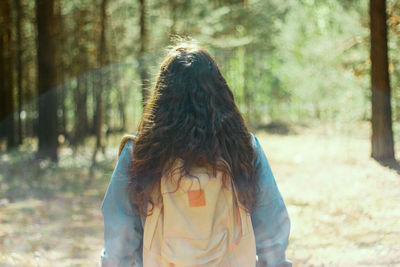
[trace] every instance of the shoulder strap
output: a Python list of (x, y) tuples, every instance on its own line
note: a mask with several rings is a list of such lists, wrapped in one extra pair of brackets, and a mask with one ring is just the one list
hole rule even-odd
[(233, 203), (235, 207), (235, 211), (239, 213), (234, 215), (235, 217), (234, 219), (236, 224), (239, 228), (239, 232), (238, 236), (234, 239), (235, 244), (239, 243), (242, 237), (248, 234), (248, 227), (246, 217), (247, 216), (246, 212), (240, 203), (236, 185), (233, 179), (231, 177), (231, 183), (233, 196), (234, 198)]
[(119, 146), (118, 157), (119, 157), (122, 151), (124, 146), (128, 140), (130, 140), (135, 141), (136, 139), (136, 135), (134, 134), (130, 134), (128, 135), (124, 135), (121, 141)]

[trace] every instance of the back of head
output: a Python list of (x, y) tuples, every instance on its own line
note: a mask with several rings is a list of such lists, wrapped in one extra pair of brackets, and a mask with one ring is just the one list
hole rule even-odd
[(185, 160), (181, 170), (183, 174), (188, 174), (193, 165), (201, 163), (211, 164), (215, 170), (220, 169), (232, 177), (238, 189), (239, 199), (246, 208), (250, 209), (254, 203), (256, 188), (253, 166), (254, 153), (251, 143), (251, 136), (234, 101), (234, 97), (212, 56), (204, 48), (192, 43), (181, 43), (171, 49), (162, 64), (151, 96), (145, 108), (144, 114), (140, 123), (134, 150), (131, 183), (133, 202), (139, 206), (140, 211), (144, 213), (142, 208), (150, 200), (150, 193), (158, 190), (160, 178), (164, 172), (177, 157)]

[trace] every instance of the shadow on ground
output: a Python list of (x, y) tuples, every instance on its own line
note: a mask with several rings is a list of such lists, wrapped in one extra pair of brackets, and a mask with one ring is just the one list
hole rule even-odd
[(257, 131), (264, 131), (271, 134), (283, 135), (296, 134), (297, 132), (289, 123), (281, 121), (272, 121), (272, 122), (265, 124), (263, 124), (257, 127)]
[(377, 160), (377, 161), (380, 165), (393, 170), (396, 171), (397, 174), (400, 175), (400, 162), (397, 160), (394, 159), (390, 160)]

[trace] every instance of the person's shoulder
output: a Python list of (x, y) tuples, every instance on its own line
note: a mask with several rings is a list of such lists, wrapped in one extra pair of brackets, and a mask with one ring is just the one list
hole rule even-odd
[(125, 146), (127, 149), (131, 150), (133, 149), (133, 145), (137, 137), (137, 132), (134, 132), (136, 133), (128, 134), (124, 135), (121, 140), (120, 142), (118, 155), (120, 155)]
[(250, 133), (251, 143), (254, 149), (257, 149), (259, 147), (259, 143), (257, 138), (254, 133), (250, 132), (248, 133)]
[(251, 133), (250, 132), (251, 140), (251, 144), (253, 148), (255, 154), (255, 158), (256, 162), (260, 161), (265, 155), (265, 153), (258, 139), (255, 134)]

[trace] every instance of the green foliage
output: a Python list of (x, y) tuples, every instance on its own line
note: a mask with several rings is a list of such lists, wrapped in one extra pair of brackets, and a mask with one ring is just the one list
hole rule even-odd
[[(369, 51), (368, 26), (365, 22), (368, 17), (367, 9), (368, 1), (356, 1), (352, 2), (331, 0), (323, 1), (293, 1), (286, 3), (279, 1), (261, 1), (255, 0), (244, 3), (216, 3), (203, 4), (191, 1), (184, 7), (187, 12), (176, 14), (175, 32), (184, 35), (188, 33), (209, 48), (215, 56), (235, 95), (240, 108), (251, 124), (262, 121), (279, 120), (299, 121), (313, 119), (329, 120), (346, 122), (369, 118)], [(160, 22), (168, 19), (160, 17), (151, 24), (163, 27)], [(156, 73), (158, 61), (152, 63)], [(156, 9), (148, 12), (161, 13)], [(166, 38), (161, 44), (169, 42)], [(157, 30), (153, 35), (159, 34)]]
[[(281, 82), (281, 86), (290, 93), (290, 111), (296, 120), (308, 117), (329, 120), (353, 120), (361, 118), (367, 105), (364, 95), (369, 91), (364, 76), (359, 79), (351, 72), (356, 61), (351, 60), (347, 65), (343, 64), (348, 60), (348, 54), (354, 51), (366, 62), (368, 55), (363, 48), (357, 47), (357, 43), (350, 47), (346, 47), (347, 43), (365, 38), (367, 33), (359, 22), (360, 17), (355, 10), (346, 10), (338, 4), (334, 5), (332, 1), (316, 2), (311, 1), (293, 2), (285, 21), (280, 27), (281, 31), (275, 38), (275, 43), (278, 48), (277, 56), (280, 63), (277, 67), (276, 74)], [(352, 112), (347, 112), (351, 108)]]
[[(146, 19), (148, 43), (144, 59), (153, 83), (167, 46), (172, 43), (171, 38), (174, 34), (193, 37), (210, 50), (215, 57), (235, 95), (238, 105), (252, 127), (256, 127), (269, 121), (299, 122), (317, 119), (344, 123), (370, 119), (369, 54), (369, 4), (367, 0), (350, 1), (346, 0), (312, 0), (290, 1), (268, 0), (228, 1), (172, 0), (168, 1), (146, 0)], [(58, 0), (56, 5), (59, 52), (58, 60), (61, 85), (58, 89), (60, 93), (65, 89), (66, 131), (67, 140), (75, 126), (76, 112), (74, 93), (79, 76), (84, 79), (84, 89), (87, 94), (88, 129), (93, 133), (93, 121), (95, 114), (95, 92), (99, 86), (98, 82), (100, 75), (105, 79), (104, 90), (106, 105), (107, 129), (118, 130), (123, 127), (121, 110), (125, 109), (126, 119), (125, 131), (133, 132), (142, 113), (141, 94), (141, 83), (138, 58), (140, 39), (139, 2), (124, 0), (109, 1), (107, 9), (106, 48), (108, 66), (99, 69), (98, 61), (100, 30), (100, 1), (68, 1)], [(32, 99), (36, 95), (35, 56), (34, 5), (29, 1), (24, 4), (23, 36), (24, 40), (24, 101), (29, 121), (35, 120), (36, 103)], [(393, 114), (396, 121), (400, 118), (400, 95), (397, 89), (400, 82), (400, 55), (396, 52), (400, 47), (400, 6), (397, 0), (388, 0), (388, 9), (390, 72), (393, 91)], [(34, 122), (26, 126), (33, 128)]]

